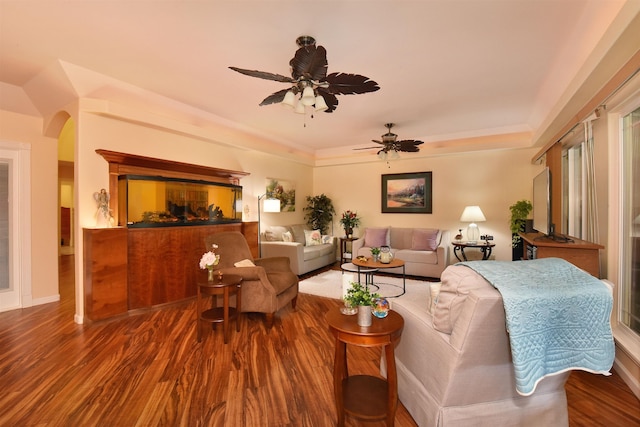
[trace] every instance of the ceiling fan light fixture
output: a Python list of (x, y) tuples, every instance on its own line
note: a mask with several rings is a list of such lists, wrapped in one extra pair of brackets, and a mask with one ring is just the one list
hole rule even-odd
[(302, 102), (298, 102), (295, 107), (294, 110), (295, 113), (300, 114), (305, 114), (305, 106)]
[(395, 160), (400, 158), (398, 151), (394, 150), (391, 150), (391, 152), (389, 158), (391, 160)]
[(282, 104), (288, 106), (292, 108), (294, 108), (296, 104), (295, 94), (294, 94), (293, 90), (288, 90), (290, 91), (287, 91), (282, 102)]
[(379, 159), (385, 161), (387, 158), (387, 152), (383, 150), (381, 150), (377, 153)]
[(315, 98), (315, 110), (321, 112), (319, 111), (324, 111), (328, 109), (328, 107), (323, 96), (319, 95)]
[(314, 104), (315, 102), (315, 96), (313, 88), (310, 86), (306, 86), (303, 91), (302, 96), (300, 100), (300, 102), (306, 106), (310, 106)]

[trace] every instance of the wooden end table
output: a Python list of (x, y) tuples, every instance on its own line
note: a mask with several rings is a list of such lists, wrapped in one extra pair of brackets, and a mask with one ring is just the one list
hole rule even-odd
[[(343, 315), (338, 307), (333, 307), (327, 312), (326, 317), (330, 330), (336, 339), (334, 367), (334, 389), (338, 421), (338, 427), (344, 426), (345, 418), (345, 413), (358, 419), (369, 421), (386, 419), (387, 426), (393, 426), (398, 402), (396, 366), (395, 361), (394, 348), (400, 338), (404, 325), (404, 321), (401, 315), (391, 309), (384, 319), (373, 318), (371, 327), (362, 327), (357, 324), (357, 316)], [(346, 344), (368, 347), (384, 347), (387, 372), (387, 379), (368, 375), (360, 375), (348, 376)]]
[(373, 273), (376, 271), (368, 273), (363, 270), (366, 269), (372, 269), (377, 270), (389, 268), (402, 267), (402, 274), (403, 282), (402, 291), (399, 295), (389, 296), (384, 295), (385, 298), (393, 298), (401, 296), (405, 294), (406, 290), (406, 284), (405, 263), (402, 259), (393, 258), (390, 263), (383, 263), (378, 261), (374, 261), (372, 258), (368, 258), (364, 261), (358, 258), (354, 258), (352, 261), (353, 264), (358, 267), (358, 275), (360, 275), (361, 268), (364, 274), (370, 274), (371, 276), (369, 280), (373, 284)]
[[(239, 317), (241, 310), (241, 287), (242, 277), (238, 275), (228, 274), (214, 276), (214, 281), (207, 281), (205, 277), (198, 281), (197, 291), (196, 314), (197, 340), (201, 342), (201, 322), (207, 322), (213, 325), (217, 323), (223, 323), (224, 333), (224, 343), (228, 343), (229, 333), (229, 321), (235, 319), (237, 333), (240, 330)], [(212, 296), (213, 301), (210, 309), (202, 310), (202, 302), (203, 296)], [(229, 307), (229, 297), (236, 294), (236, 307)], [(223, 303), (222, 307), (217, 307), (217, 296), (223, 296)]]
[(340, 263), (343, 264), (348, 262), (353, 258), (353, 254), (349, 251), (347, 247), (348, 243), (350, 243), (358, 239), (359, 238), (351, 237), (341, 237), (339, 238), (340, 242)]

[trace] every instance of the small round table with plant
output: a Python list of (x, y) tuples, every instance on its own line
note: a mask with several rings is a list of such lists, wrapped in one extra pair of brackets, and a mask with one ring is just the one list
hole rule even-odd
[[(394, 311), (387, 311), (384, 318), (374, 318), (370, 326), (363, 327), (358, 324), (356, 317), (342, 314), (339, 307), (332, 307), (326, 316), (329, 327), (336, 340), (334, 367), (334, 391), (338, 418), (337, 426), (344, 426), (345, 414), (364, 421), (385, 420), (388, 426), (393, 426), (398, 401), (397, 382), (394, 348), (400, 339), (404, 324), (402, 316)], [(386, 380), (377, 376), (365, 375), (348, 375), (346, 344), (367, 347), (384, 347), (387, 376)], [(372, 304), (376, 296), (371, 294), (358, 283), (352, 283), (352, 303), (370, 301)], [(365, 306), (370, 319), (371, 317), (371, 306)], [(345, 299), (350, 298), (348, 293)]]

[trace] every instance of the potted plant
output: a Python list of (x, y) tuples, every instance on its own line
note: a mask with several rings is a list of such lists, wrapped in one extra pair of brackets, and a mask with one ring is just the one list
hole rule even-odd
[(348, 210), (343, 212), (341, 217), (340, 222), (344, 229), (346, 237), (351, 237), (353, 233), (353, 228), (358, 227), (361, 219), (357, 217), (357, 212), (353, 212)]
[(345, 303), (349, 306), (354, 307), (358, 307), (358, 324), (361, 326), (371, 326), (371, 307), (380, 296), (376, 293), (370, 293), (367, 288), (358, 282), (350, 282), (351, 287), (347, 291), (347, 293), (344, 298)]
[(378, 247), (372, 247), (370, 250), (371, 253), (374, 261), (376, 262), (379, 261), (380, 257), (381, 249)]
[(524, 230), (527, 218), (532, 210), (532, 203), (528, 200), (520, 200), (509, 207), (511, 213), (510, 222), (510, 228), (512, 235), (512, 260), (518, 260), (522, 255), (522, 241), (518, 233)]
[(307, 206), (302, 209), (305, 211), (305, 218), (309, 227), (314, 230), (320, 230), (321, 234), (327, 234), (328, 226), (332, 221), (335, 211), (331, 199), (322, 193), (321, 195), (315, 196), (306, 196)]

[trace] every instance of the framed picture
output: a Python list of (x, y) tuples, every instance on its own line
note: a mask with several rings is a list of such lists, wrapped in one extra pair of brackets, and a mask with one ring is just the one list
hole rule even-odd
[(266, 178), (266, 193), (269, 198), (275, 198), (280, 200), (281, 212), (295, 212), (295, 184), (294, 182), (273, 178)]
[(382, 213), (432, 213), (432, 172), (418, 172), (416, 173), (388, 174), (382, 175), (381, 204)]

